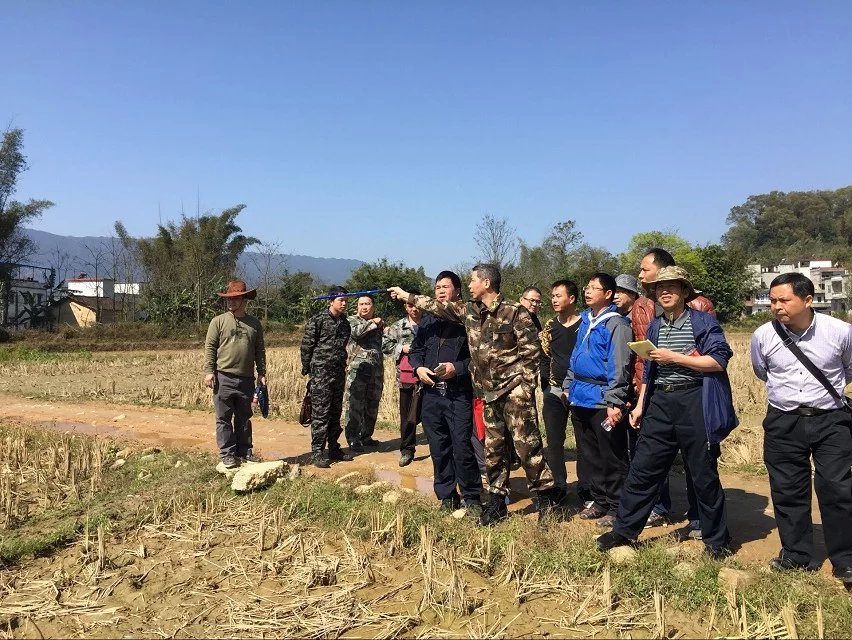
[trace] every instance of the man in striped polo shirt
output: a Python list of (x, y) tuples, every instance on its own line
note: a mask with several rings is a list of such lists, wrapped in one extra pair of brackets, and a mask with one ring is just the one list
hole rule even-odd
[(598, 538), (598, 546), (603, 550), (630, 543), (638, 537), (652, 511), (660, 482), (668, 472), (678, 450), (682, 452), (694, 485), (702, 534), (707, 553), (718, 560), (729, 555), (730, 536), (726, 524), (725, 499), (716, 464), (719, 443), (737, 425), (726, 368), (733, 354), (717, 321), (708, 314), (686, 307), (686, 300), (693, 291), (686, 270), (676, 266), (661, 269), (648, 294), (656, 299), (663, 311), (651, 322), (647, 337), (657, 346), (650, 353), (637, 406), (630, 414), (631, 426), (642, 424), (635, 454), (624, 486), (613, 531)]

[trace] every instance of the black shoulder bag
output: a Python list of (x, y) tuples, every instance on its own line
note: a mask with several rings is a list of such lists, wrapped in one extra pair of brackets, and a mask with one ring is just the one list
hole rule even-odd
[(834, 388), (821, 370), (802, 352), (789, 335), (778, 320), (773, 320), (772, 325), (784, 345), (801, 363), (811, 374), (816, 380), (820, 382), (834, 399), (842, 402), (844, 409), (848, 412), (852, 413), (852, 400), (841, 394)]

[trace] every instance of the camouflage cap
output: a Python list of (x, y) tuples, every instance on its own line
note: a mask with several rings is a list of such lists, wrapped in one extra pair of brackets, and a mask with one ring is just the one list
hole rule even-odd
[(695, 289), (689, 279), (689, 274), (683, 267), (675, 266), (671, 266), (660, 269), (654, 282), (646, 282), (642, 284), (650, 297), (654, 297), (657, 283), (664, 282), (677, 281), (681, 282), (685, 290), (685, 298), (688, 298), (695, 293)]

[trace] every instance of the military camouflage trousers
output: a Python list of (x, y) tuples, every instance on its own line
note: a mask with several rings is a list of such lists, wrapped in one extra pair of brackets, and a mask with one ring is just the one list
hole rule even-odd
[(378, 414), (379, 403), (382, 395), (384, 383), (384, 376), (383, 363), (376, 364), (362, 359), (354, 359), (347, 372), (346, 391), (344, 402), (346, 409), (345, 432), (347, 442), (351, 444), (361, 443), (373, 436)]
[(504, 495), (508, 494), (511, 457), (511, 450), (507, 445), (506, 433), (511, 434), (515, 450), (525, 471), (529, 489), (535, 493), (552, 488), (554, 484), (552, 473), (545, 460), (542, 440), (539, 429), (538, 417), (533, 394), (527, 385), (522, 384), (517, 386), (508, 393), (493, 401), (484, 403), (485, 441), (485, 461), (489, 492)]

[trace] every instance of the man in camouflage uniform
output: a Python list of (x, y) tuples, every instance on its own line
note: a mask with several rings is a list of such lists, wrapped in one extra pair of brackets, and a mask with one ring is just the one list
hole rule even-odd
[(346, 436), (351, 452), (363, 452), (365, 447), (377, 447), (381, 444), (373, 438), (384, 381), (382, 342), (384, 324), (381, 318), (373, 318), (373, 298), (369, 296), (360, 296), (357, 303), (357, 314), (349, 318), (351, 337), (348, 345), (349, 363), (347, 371), (345, 404), (347, 408), (346, 427)]
[(421, 416), (421, 396), (417, 383), (417, 377), (409, 361), (409, 355), (412, 343), (418, 330), (422, 312), (413, 305), (405, 303), (406, 316), (394, 323), (386, 333), (383, 339), (382, 348), (384, 355), (391, 356), (396, 364), (399, 393), (400, 428), (400, 455), (399, 466), (406, 466), (412, 462), (415, 454), (416, 436), (416, 428)]
[(489, 501), (480, 519), (482, 525), (492, 526), (507, 517), (505, 498), (508, 494), (510, 463), (506, 445), (507, 433), (511, 432), (516, 450), (526, 473), (529, 488), (538, 498), (540, 522), (548, 516), (561, 499), (558, 491), (554, 491), (554, 481), (544, 456), (533, 393), (537, 383), (538, 366), (541, 350), (536, 328), (528, 311), (518, 303), (506, 301), (500, 293), (500, 270), (494, 265), (482, 264), (473, 267), (469, 289), (472, 300), (466, 303), (459, 301), (438, 302), (426, 296), (412, 296), (397, 286), (388, 290), (393, 297), (413, 302), (419, 309), (443, 319), (463, 324), (466, 329), (471, 355), (470, 367), (475, 393), (484, 400), (486, 473), (488, 480)]
[[(341, 295), (347, 292), (341, 287), (333, 287), (329, 292), (330, 296), (338, 295), (330, 300), (328, 309), (310, 318), (305, 325), (305, 331), (300, 350), (303, 375), (310, 375), (309, 385), (312, 408), (311, 433), (312, 464), (321, 468), (328, 468), (332, 460), (351, 461), (353, 456), (343, 452), (338, 441), (342, 430), (340, 423), (344, 390), (347, 355), (346, 348), (349, 341), (351, 330), (346, 314), (346, 298)], [(324, 450), (328, 443), (328, 457), (324, 457)]]

